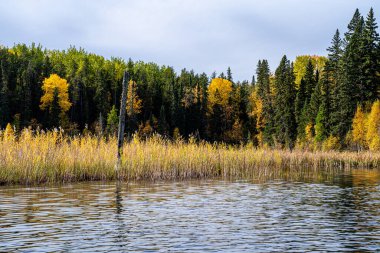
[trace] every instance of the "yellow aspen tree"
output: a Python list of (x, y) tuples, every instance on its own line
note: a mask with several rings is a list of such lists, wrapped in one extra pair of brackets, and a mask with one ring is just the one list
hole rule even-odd
[(352, 128), (352, 141), (356, 144), (357, 144), (360, 149), (365, 148), (367, 143), (366, 142), (366, 116), (363, 111), (361, 106), (358, 106), (355, 115), (353, 119)]
[(61, 110), (61, 112), (67, 112), (70, 108), (72, 104), (69, 100), (68, 89), (69, 85), (66, 80), (60, 77), (56, 74), (51, 74), (49, 78), (45, 78), (43, 82), (42, 89), (44, 91), (44, 95), (41, 98), (40, 103), (41, 101), (40, 108), (43, 110), (50, 109), (50, 108), (53, 104), (55, 94), (57, 91), (58, 99), (58, 104)]
[(306, 141), (309, 142), (311, 142), (313, 139), (313, 125), (311, 122), (307, 124), (305, 128)]
[(140, 113), (141, 111), (142, 105), (142, 101), (137, 94), (137, 86), (136, 82), (131, 80), (128, 85), (127, 100), (127, 113), (129, 117), (133, 116)]
[(257, 92), (257, 90), (255, 90), (251, 93), (250, 97), (251, 111), (250, 116), (254, 118), (256, 122), (256, 127), (258, 134), (257, 132), (256, 138), (259, 146), (263, 146), (263, 132), (265, 125), (264, 119), (262, 113), (263, 115), (263, 104), (262, 100), (258, 97)]
[(323, 142), (322, 146), (322, 150), (325, 151), (337, 150), (340, 149), (341, 146), (340, 145), (339, 138), (331, 135)]
[(15, 140), (15, 133), (13, 128), (10, 123), (8, 123), (4, 132), (4, 141), (11, 141)]
[(229, 100), (232, 90), (232, 82), (226, 79), (220, 78), (213, 78), (208, 88), (208, 97), (209, 107), (212, 108), (212, 106), (216, 104), (220, 105), (224, 108), (226, 108), (228, 104)]
[(314, 69), (316, 69), (321, 73), (327, 61), (327, 58), (323, 56), (311, 55), (300, 55), (302, 56), (297, 56), (294, 62), (294, 66), (293, 70), (295, 77), (295, 83), (297, 87), (299, 87), (301, 80), (304, 76), (306, 72), (306, 67), (309, 60), (310, 59), (313, 65)]
[(373, 103), (373, 104), (371, 108), (371, 111), (368, 117), (368, 124), (366, 137), (368, 145), (371, 151), (372, 150), (380, 150), (380, 101), (378, 100)]

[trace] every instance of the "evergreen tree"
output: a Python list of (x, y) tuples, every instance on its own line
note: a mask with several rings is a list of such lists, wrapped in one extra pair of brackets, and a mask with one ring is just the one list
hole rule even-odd
[(254, 86), (255, 86), (256, 82), (255, 75), (252, 76), (251, 85)]
[(1, 69), (0, 90), (0, 128), (4, 127), (8, 122), (9, 124), (10, 117), (9, 98), (8, 80), (6, 67), (5, 56), (2, 56), (2, 59), (0, 59), (1, 63)]
[(366, 19), (365, 24), (363, 31), (363, 36), (361, 48), (361, 51), (363, 55), (362, 64), (362, 80), (360, 80), (361, 85), (362, 83), (361, 90), (362, 88), (361, 102), (368, 101), (372, 103), (378, 98), (378, 90), (380, 86), (379, 69), (379, 35), (376, 30), (378, 27), (374, 15), (373, 8), (371, 8), (368, 14)]
[[(296, 95), (295, 106), (295, 116), (297, 124), (300, 125), (301, 121), (302, 111), (304, 111), (305, 103), (305, 101), (307, 106), (308, 102), (306, 100), (306, 84), (303, 78), (302, 77), (299, 88)], [(302, 130), (301, 131), (297, 131), (299, 136), (301, 134)]]
[(310, 58), (306, 67), (306, 72), (304, 78), (303, 77), (305, 84), (305, 101), (310, 101), (312, 94), (316, 85), (316, 79), (314, 73), (314, 67)]
[(328, 115), (326, 111), (327, 111), (326, 104), (325, 105), (324, 103), (320, 105), (317, 116), (315, 120), (316, 123), (314, 127), (315, 131), (315, 139), (317, 142), (321, 142), (325, 140), (328, 136), (328, 130), (326, 126), (328, 125)]
[[(314, 114), (318, 113), (318, 108), (309, 108), (317, 106), (314, 105), (316, 97), (315, 90), (316, 88), (317, 78), (314, 73), (314, 67), (310, 57), (307, 63), (305, 74), (300, 83), (295, 102), (295, 116), (297, 124), (297, 133), (299, 140), (303, 140), (305, 136), (305, 127), (310, 123), (312, 127), (315, 119)], [(312, 128), (311, 129), (310, 129), (313, 134)]]
[(283, 56), (279, 66), (276, 70), (275, 75), (275, 87), (276, 91), (275, 100), (275, 136), (277, 143), (284, 147), (293, 148), (295, 139), (296, 125), (294, 113), (294, 107), (295, 91), (294, 78), (292, 66), (286, 56)]
[(349, 129), (350, 129), (356, 106), (363, 96), (361, 80), (362, 80), (361, 70), (362, 62), (361, 44), (364, 20), (357, 9), (351, 21), (348, 26), (348, 32), (345, 33), (345, 38), (344, 42), (346, 46), (344, 53), (341, 59), (341, 66), (338, 80), (335, 88), (333, 106), (334, 104), (331, 121), (332, 127), (332, 135), (339, 137), (342, 142)]
[(160, 111), (159, 119), (158, 123), (158, 127), (159, 133), (165, 136), (168, 135), (168, 131), (169, 129), (166, 118), (165, 108), (162, 104)]
[(269, 144), (273, 144), (274, 124), (273, 113), (274, 115), (270, 83), (270, 71), (268, 61), (264, 59), (264, 60), (258, 62), (256, 74), (257, 74), (257, 80), (256, 84), (257, 98), (261, 101), (262, 105), (261, 119), (262, 123), (257, 131), (259, 131), (260, 136), (261, 135), (264, 142)]
[(320, 102), (318, 114), (316, 120), (316, 125), (315, 129), (316, 135), (316, 140), (319, 141), (324, 141), (328, 136), (330, 132), (330, 125), (331, 109), (332, 111), (331, 104), (331, 84), (330, 80), (331, 80), (329, 76), (330, 72), (326, 71), (324, 71), (322, 78), (319, 83), (320, 83), (320, 97), (319, 102)]
[(232, 82), (233, 82), (233, 79), (231, 69), (232, 68), (228, 67), (227, 72), (227, 80), (228, 80)]
[(307, 123), (311, 123), (313, 125), (315, 124), (315, 120), (317, 116), (321, 104), (322, 96), (322, 85), (320, 81), (315, 88), (311, 96), (309, 104), (307, 110)]

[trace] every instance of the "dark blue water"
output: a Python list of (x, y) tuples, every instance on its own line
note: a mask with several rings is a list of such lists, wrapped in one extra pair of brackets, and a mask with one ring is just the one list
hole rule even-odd
[(90, 183), (82, 183), (53, 187), (0, 187), (0, 252), (197, 252), (320, 252), (333, 251), (374, 252), (380, 250), (380, 171), (356, 171), (324, 176), (315, 175), (301, 180), (277, 179), (270, 179), (259, 182), (251, 181), (224, 181), (218, 180), (145, 184)]

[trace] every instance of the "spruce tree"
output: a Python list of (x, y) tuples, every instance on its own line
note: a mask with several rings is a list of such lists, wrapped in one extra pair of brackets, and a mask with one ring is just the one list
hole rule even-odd
[(228, 67), (227, 72), (227, 80), (228, 80), (232, 82), (233, 82), (232, 72), (230, 67)]
[(320, 81), (320, 102), (319, 109), (316, 120), (316, 125), (315, 129), (316, 135), (316, 139), (317, 141), (321, 141), (325, 140), (328, 136), (330, 132), (330, 125), (331, 109), (332, 111), (331, 104), (331, 83), (330, 81), (331, 79), (329, 75), (331, 73), (327, 71), (325, 71)]
[(274, 113), (273, 108), (273, 104), (270, 85), (270, 71), (268, 61), (264, 59), (264, 60), (258, 62), (256, 74), (257, 74), (257, 79), (256, 84), (257, 94), (258, 98), (262, 101), (262, 119), (264, 123), (263, 129), (256, 129), (259, 131), (263, 131), (263, 141), (269, 144), (273, 144), (274, 124), (274, 119), (273, 115)]
[(256, 83), (255, 76), (254, 74), (252, 77), (251, 84), (251, 86), (255, 86)]
[(292, 66), (286, 56), (283, 56), (279, 66), (276, 70), (275, 75), (275, 83), (274, 83), (276, 91), (275, 98), (275, 105), (274, 109), (275, 115), (275, 134), (276, 142), (282, 146), (289, 148), (293, 148), (295, 139), (296, 126), (294, 111), (295, 88), (293, 70)]
[(6, 124), (9, 123), (10, 118), (9, 97), (8, 81), (7, 72), (6, 68), (5, 57), (1, 60), (1, 70), (0, 91), (0, 128), (4, 128)]
[(338, 80), (335, 87), (333, 97), (333, 111), (331, 116), (332, 134), (340, 138), (342, 142), (350, 128), (356, 107), (356, 105), (363, 97), (361, 80), (363, 79), (361, 70), (362, 62), (362, 53), (361, 51), (363, 26), (364, 21), (357, 9), (351, 21), (348, 26), (348, 30), (345, 34), (344, 45), (345, 43), (345, 50), (341, 60), (341, 65), (339, 68)]
[(306, 67), (306, 70), (304, 78), (303, 77), (305, 84), (305, 100), (311, 101), (310, 100), (311, 96), (314, 90), (316, 83), (314, 72), (314, 67), (310, 58), (309, 57), (308, 63)]
[(165, 136), (168, 135), (169, 128), (167, 122), (166, 117), (165, 108), (162, 104), (160, 111), (160, 113), (158, 123), (158, 127), (159, 133)]
[(338, 29), (337, 29), (333, 37), (331, 45), (327, 50), (328, 52), (328, 59), (330, 63), (330, 66), (331, 70), (337, 70), (339, 62), (341, 58), (343, 53), (343, 48), (342, 50), (343, 44), (343, 42), (340, 37), (340, 33)]
[[(299, 88), (297, 92), (295, 103), (295, 116), (297, 124), (300, 125), (300, 121), (303, 108), (304, 108), (306, 97), (306, 85), (304, 80), (302, 77)], [(300, 134), (299, 130), (298, 133), (299, 134)]]
[(309, 104), (307, 110), (307, 123), (311, 123), (313, 125), (315, 124), (315, 120), (317, 116), (319, 108), (321, 104), (322, 92), (321, 90), (322, 86), (321, 82), (319, 82), (315, 88), (311, 96)]
[[(312, 96), (315, 90), (315, 87), (317, 82), (316, 77), (314, 73), (314, 67), (312, 62), (310, 57), (306, 66), (306, 71), (304, 76), (301, 80), (299, 88), (297, 92), (295, 103), (295, 116), (297, 124), (297, 134), (299, 139), (302, 140), (305, 135), (305, 128), (308, 123), (313, 123), (315, 119), (311, 112), (311, 108), (310, 110)], [(317, 107), (316, 112), (319, 111)]]
[(327, 104), (323, 102), (320, 106), (315, 120), (315, 124), (314, 128), (315, 134), (315, 139), (317, 142), (321, 142), (325, 140), (328, 136), (329, 134), (328, 123), (328, 119), (329, 115), (328, 114), (328, 106)]
[(373, 8), (371, 8), (367, 16), (364, 26), (362, 43), (361, 47), (361, 51), (363, 55), (362, 64), (362, 80), (359, 81), (362, 85), (362, 89), (361, 102), (368, 101), (371, 103), (375, 101), (378, 97), (378, 88), (380, 84), (379, 71), (379, 35), (376, 30), (378, 27), (374, 15)]

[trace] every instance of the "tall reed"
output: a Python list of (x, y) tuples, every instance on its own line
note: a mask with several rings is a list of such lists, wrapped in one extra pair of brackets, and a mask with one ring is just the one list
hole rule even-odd
[(325, 152), (319, 151), (315, 152), (261, 149), (257, 149), (243, 145), (235, 147), (221, 144), (186, 142), (181, 140), (173, 142), (154, 136), (147, 140), (142, 141), (135, 137), (123, 147), (122, 162), (118, 176), (115, 171), (117, 144), (116, 138), (105, 139), (92, 136), (65, 137), (61, 132), (42, 132), (34, 134), (29, 130), (23, 130), (18, 139), (6, 137), (0, 138), (0, 184), (36, 184), (54, 182), (67, 182), (91, 180), (113, 180), (117, 178), (124, 180), (180, 180), (198, 178), (235, 178), (239, 177), (260, 179), (258, 178), (283, 173), (297, 173), (302, 170), (341, 170), (355, 168), (380, 168), (380, 152), (343, 152), (331, 151)]

